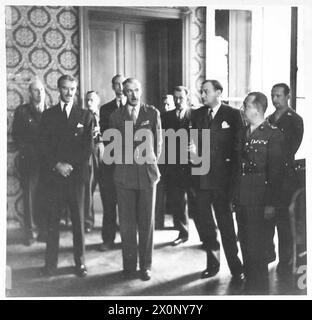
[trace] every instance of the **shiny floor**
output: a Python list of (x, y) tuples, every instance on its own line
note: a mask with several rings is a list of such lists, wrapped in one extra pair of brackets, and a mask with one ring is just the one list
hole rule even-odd
[[(155, 230), (155, 248), (153, 258), (152, 280), (146, 282), (140, 281), (139, 276), (132, 279), (125, 279), (122, 274), (121, 246), (119, 234), (117, 236), (115, 249), (103, 253), (98, 250), (101, 240), (100, 226), (101, 214), (96, 214), (96, 227), (91, 233), (86, 235), (86, 261), (89, 275), (85, 278), (77, 278), (73, 273), (72, 237), (71, 231), (65, 228), (61, 233), (58, 272), (54, 277), (41, 277), (39, 271), (43, 264), (45, 243), (36, 243), (28, 248), (19, 242), (18, 231), (12, 227), (8, 229), (7, 256), (7, 297), (57, 297), (98, 296), (102, 297), (109, 296), (181, 296), (184, 300), (188, 296), (198, 296), (225, 295), (246, 295), (243, 284), (239, 285), (231, 283), (231, 276), (228, 269), (223, 252), (221, 252), (221, 269), (217, 276), (210, 279), (200, 279), (201, 272), (205, 269), (206, 261), (205, 253), (201, 248), (199, 239), (193, 221), (190, 222), (190, 240), (177, 248), (170, 245), (171, 241), (177, 237), (177, 231), (172, 229), (172, 217), (166, 216), (164, 230)], [(276, 261), (270, 264), (270, 288), (266, 294), (273, 295), (299, 295), (306, 294), (306, 290), (299, 290), (295, 279), (284, 280), (279, 279), (275, 272)], [(251, 294), (259, 294), (258, 291)]]

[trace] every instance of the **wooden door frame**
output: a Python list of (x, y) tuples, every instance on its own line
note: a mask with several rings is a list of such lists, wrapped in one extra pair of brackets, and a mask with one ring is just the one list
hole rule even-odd
[(100, 12), (112, 20), (112, 15), (115, 19), (118, 18), (129, 19), (131, 16), (131, 20), (146, 21), (153, 19), (182, 19), (182, 77), (183, 85), (190, 87), (191, 70), (190, 66), (191, 38), (191, 10), (187, 7), (181, 7), (177, 8), (165, 7), (93, 7), (81, 6), (79, 9), (79, 28), (80, 50), (80, 101), (82, 106), (85, 107), (85, 100), (84, 98), (87, 87), (91, 80), (90, 49), (89, 17), (89, 11), (95, 11)]

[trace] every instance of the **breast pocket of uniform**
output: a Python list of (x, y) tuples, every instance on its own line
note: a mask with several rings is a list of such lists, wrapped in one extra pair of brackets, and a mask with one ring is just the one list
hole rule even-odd
[(84, 125), (80, 123), (78, 123), (75, 129), (74, 134), (75, 137), (81, 136), (84, 132)]
[(260, 144), (253, 144), (251, 147), (252, 152), (253, 150), (254, 157), (254, 161), (260, 165), (263, 164), (265, 164), (267, 160), (267, 145), (263, 143), (258, 143)]
[(139, 124), (137, 125), (137, 129), (146, 129), (151, 130), (151, 124), (149, 120), (144, 120), (146, 121), (143, 121)]

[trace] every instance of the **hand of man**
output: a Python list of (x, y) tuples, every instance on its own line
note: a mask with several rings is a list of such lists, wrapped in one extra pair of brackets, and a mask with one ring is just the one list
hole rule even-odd
[(188, 151), (190, 155), (190, 159), (191, 163), (193, 163), (192, 158), (196, 156), (197, 154), (196, 146), (194, 142), (192, 141), (191, 141), (189, 146), (188, 147), (187, 151)]
[(275, 214), (275, 208), (272, 206), (265, 206), (264, 211), (264, 217), (266, 220), (270, 220), (274, 218)]
[(57, 171), (59, 173), (64, 177), (66, 178), (67, 177), (70, 175), (73, 169), (73, 168), (70, 164), (66, 163), (58, 162), (55, 167), (55, 168)]
[(93, 132), (93, 139), (98, 138), (96, 137), (101, 135), (100, 128), (101, 127), (98, 126), (94, 127)]

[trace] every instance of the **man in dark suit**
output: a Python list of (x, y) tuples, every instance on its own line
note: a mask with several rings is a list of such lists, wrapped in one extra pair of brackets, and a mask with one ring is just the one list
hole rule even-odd
[[(282, 187), (283, 196), (280, 204), (276, 209), (275, 223), (278, 235), (279, 261), (277, 268), (278, 274), (283, 275), (291, 274), (292, 267), (291, 263), (293, 246), (292, 242), (288, 209), (293, 195), (299, 186), (296, 181), (295, 166), (295, 155), (301, 143), (303, 136), (303, 119), (289, 106), (290, 92), (289, 86), (284, 83), (278, 83), (273, 86), (271, 92), (272, 103), (276, 109), (276, 111), (268, 117), (268, 121), (273, 125), (279, 128), (283, 135), (285, 140), (285, 150), (286, 160), (285, 158), (286, 172)], [(275, 226), (272, 227), (271, 234), (272, 241), (271, 250), (268, 257), (269, 261), (275, 260), (275, 257), (273, 241), (275, 230)]]
[[(200, 176), (199, 189), (198, 193), (200, 228), (203, 230), (203, 244), (207, 251), (207, 268), (202, 275), (203, 278), (212, 277), (218, 273), (220, 265), (219, 257), (220, 251), (220, 245), (217, 239), (217, 235), (215, 223), (213, 218), (211, 206), (213, 206), (216, 220), (221, 234), (222, 242), (226, 258), (232, 275), (235, 280), (243, 280), (242, 265), (237, 255), (238, 251), (232, 213), (230, 209), (230, 205), (234, 175), (238, 168), (238, 155), (240, 148), (240, 142), (243, 126), (240, 112), (221, 102), (222, 86), (217, 80), (207, 80), (202, 83), (201, 94), (204, 106), (194, 111), (192, 120), (194, 129), (210, 129), (210, 171), (206, 174)], [(199, 147), (201, 144), (201, 140), (199, 140)]]
[[(101, 196), (104, 209), (102, 223), (102, 240), (103, 242), (100, 246), (100, 251), (105, 251), (109, 250), (113, 247), (117, 229), (117, 205), (116, 192), (113, 178), (114, 164), (106, 164), (102, 162), (100, 165), (100, 184)], [(119, 108), (125, 105), (126, 99), (123, 93), (123, 89), (122, 84), (125, 79), (122, 75), (118, 74), (112, 78), (112, 88), (116, 96), (116, 98), (100, 107), (100, 127), (101, 135), (107, 129), (109, 128), (109, 118), (112, 113)], [(104, 145), (108, 143), (104, 141)]]
[(94, 225), (95, 218), (94, 205), (93, 197), (95, 189), (99, 182), (99, 186), (101, 197), (102, 199), (103, 189), (102, 185), (103, 181), (100, 178), (100, 167), (102, 163), (103, 159), (104, 149), (104, 145), (101, 136), (99, 122), (99, 110), (100, 98), (96, 91), (88, 91), (86, 95), (86, 103), (88, 110), (92, 113), (93, 129), (93, 141), (94, 143), (92, 152), (90, 158), (89, 162), (90, 174), (90, 179), (86, 185), (85, 192), (85, 232), (90, 233)]
[(25, 245), (31, 245), (35, 240), (35, 236), (34, 232), (37, 226), (39, 229), (38, 239), (44, 236), (44, 220), (42, 204), (42, 191), (40, 185), (40, 175), (41, 167), (39, 143), (39, 127), (43, 110), (47, 108), (45, 104), (45, 88), (40, 80), (37, 78), (31, 82), (29, 87), (30, 99), (29, 103), (21, 105), (15, 110), (12, 128), (12, 135), (18, 151), (18, 168), (20, 176), (23, 193), (24, 209), (24, 227), (25, 237), (24, 241)]
[(69, 75), (63, 75), (58, 80), (58, 87), (60, 95), (60, 103), (43, 112), (40, 130), (41, 137), (40, 141), (44, 164), (44, 175), (47, 191), (48, 223), (48, 229), (46, 253), (45, 258), (45, 266), (42, 270), (43, 275), (50, 275), (55, 273), (57, 266), (59, 243), (59, 228), (60, 216), (63, 208), (68, 205), (71, 215), (73, 234), (74, 258), (76, 267), (75, 271), (78, 276), (87, 276), (87, 271), (84, 260), (85, 247), (84, 246), (84, 185), (88, 180), (89, 172), (89, 168), (88, 164), (93, 145), (93, 140), (92, 133), (93, 129), (91, 113), (87, 110), (80, 108), (74, 101), (75, 94), (77, 89), (77, 80), (73, 77)]
[[(180, 154), (180, 140), (176, 140), (175, 164), (166, 162), (164, 175), (166, 176), (167, 186), (167, 196), (170, 200), (170, 208), (173, 215), (175, 228), (179, 231), (178, 238), (173, 241), (171, 245), (176, 246), (187, 241), (189, 236), (189, 214), (186, 209), (186, 196), (187, 194), (188, 210), (193, 209), (190, 202), (195, 196), (195, 191), (193, 183), (193, 178), (191, 174), (191, 168), (190, 163), (181, 163)], [(191, 110), (188, 103), (188, 88), (181, 86), (174, 87), (173, 98), (174, 96), (175, 109), (172, 110), (165, 113), (162, 118), (163, 119), (162, 124), (164, 129), (173, 129), (176, 134), (181, 129), (185, 129), (189, 137), (189, 130), (192, 125), (191, 120)], [(168, 149), (168, 144), (164, 142), (166, 146), (166, 154), (168, 159), (168, 152), (173, 151)], [(188, 157), (188, 150), (186, 149), (186, 154)], [(193, 212), (193, 216), (198, 214)]]
[(268, 237), (276, 210), (279, 205), (281, 193), (281, 187), (284, 171), (284, 143), (283, 136), (278, 128), (272, 125), (264, 119), (264, 114), (267, 108), (267, 99), (265, 95), (260, 92), (250, 92), (244, 101), (244, 107), (246, 119), (249, 124), (244, 131), (239, 173), (237, 181), (237, 211), (238, 231), (241, 247), (244, 265), (244, 270), (247, 282), (245, 287), (252, 293), (256, 290), (258, 292), (267, 293), (268, 287), (268, 263), (266, 255), (267, 246), (270, 239)]
[[(122, 162), (115, 165), (114, 180), (116, 185), (119, 214), (121, 239), (122, 241), (123, 269), (125, 274), (132, 274), (136, 272), (137, 264), (137, 253), (139, 250), (139, 258), (141, 275), (141, 279), (145, 281), (151, 278), (152, 255), (153, 247), (154, 215), (156, 184), (159, 180), (160, 175), (158, 170), (157, 161), (161, 151), (161, 135), (157, 135), (157, 131), (161, 129), (160, 112), (152, 106), (141, 103), (141, 95), (142, 91), (140, 82), (132, 77), (123, 82), (124, 93), (127, 98), (127, 102), (126, 106), (120, 108), (111, 114), (110, 121), (110, 127), (116, 129), (121, 133), (122, 141)], [(136, 140), (138, 132), (143, 130), (146, 134), (145, 147), (143, 151), (140, 141)], [(126, 144), (129, 140), (133, 141), (133, 147)], [(139, 236), (139, 249), (137, 245), (137, 228)], [(133, 129), (133, 133), (128, 132), (129, 125)]]

